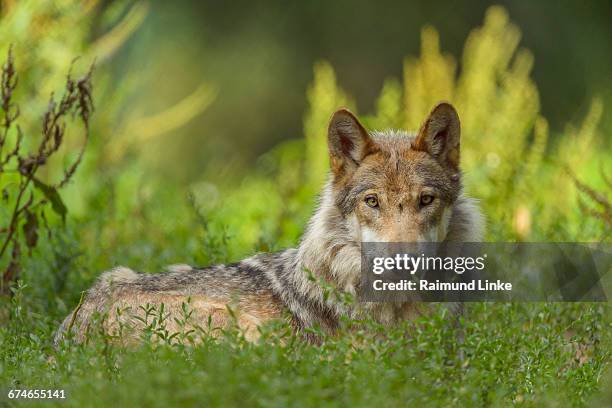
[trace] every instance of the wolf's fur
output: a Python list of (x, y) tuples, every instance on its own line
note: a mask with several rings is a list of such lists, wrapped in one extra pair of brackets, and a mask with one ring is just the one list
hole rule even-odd
[[(287, 319), (297, 332), (315, 325), (328, 332), (334, 332), (341, 316), (359, 317), (366, 314), (387, 325), (420, 313), (415, 304), (379, 303), (346, 304), (328, 296), (318, 280), (322, 279), (342, 291), (355, 294), (360, 278), (360, 243), (371, 241), (422, 241), (471, 242), (480, 240), (483, 233), (483, 220), (476, 201), (463, 196), (459, 166), (459, 120), (454, 108), (445, 102), (435, 107), (416, 136), (402, 131), (367, 132), (350, 112), (342, 109), (333, 115), (329, 127), (330, 177), (321, 194), (319, 206), (310, 221), (298, 248), (254, 256), (233, 264), (199, 268), (177, 264), (161, 274), (141, 274), (121, 266), (103, 274), (77, 307), (65, 320), (58, 331), (56, 342), (72, 329), (77, 340), (83, 340), (94, 315), (104, 315), (103, 328), (109, 333), (116, 333), (129, 326), (136, 337), (146, 327), (145, 308), (163, 305), (167, 316), (165, 328), (171, 333), (182, 329), (180, 321), (186, 302), (192, 311), (187, 327), (222, 328), (236, 322), (250, 339), (256, 339), (259, 325), (274, 319)], [(433, 197), (431, 204), (423, 205), (423, 194)]]

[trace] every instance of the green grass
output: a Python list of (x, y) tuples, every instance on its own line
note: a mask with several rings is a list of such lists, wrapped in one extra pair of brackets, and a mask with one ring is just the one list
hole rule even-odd
[[(26, 285), (17, 289), (11, 301), (1, 305), (0, 348), (0, 403), (32, 405), (24, 400), (17, 403), (6, 399), (7, 389), (65, 389), (67, 397), (62, 406), (314, 406), (560, 406), (610, 405), (612, 382), (609, 372), (612, 338), (609, 304), (564, 303), (466, 304), (466, 313), (461, 324), (442, 307), (433, 315), (386, 330), (370, 322), (345, 322), (342, 332), (334, 338), (325, 337), (320, 345), (311, 345), (285, 335), (286, 327), (267, 333), (257, 345), (244, 342), (238, 333), (229, 333), (221, 341), (206, 340), (195, 348), (147, 342), (128, 349), (114, 346), (103, 336), (94, 336), (86, 345), (64, 344), (56, 351), (52, 346), (52, 336), (59, 324), (100, 272), (119, 263), (154, 273), (169, 263), (183, 262), (197, 264), (232, 261), (255, 251), (236, 246), (236, 230), (230, 227), (232, 219), (215, 210), (197, 209), (176, 190), (157, 187), (148, 202), (125, 205), (125, 210), (101, 189), (101, 195), (91, 202), (91, 213), (63, 226), (52, 224), (50, 237), (45, 236), (24, 263), (22, 278)], [(262, 241), (275, 243), (276, 236), (269, 236)]]
[(18, 291), (11, 307), (12, 317), (10, 324), (0, 328), (1, 352), (0, 381), (6, 388), (45, 389), (65, 389), (67, 397), (62, 406), (280, 406), (483, 406), (516, 404), (526, 406), (582, 406), (602, 396), (596, 394), (603, 373), (610, 356), (609, 304), (468, 304), (463, 321), (458, 324), (445, 308), (438, 308), (433, 315), (393, 329), (384, 329), (370, 322), (346, 322), (340, 336), (324, 338), (321, 345), (310, 345), (287, 335), (285, 330), (266, 331), (258, 344), (245, 343), (239, 333), (228, 333), (220, 341), (206, 340), (198, 346), (164, 345), (148, 342), (134, 348), (113, 347), (104, 337), (96, 336), (86, 345), (63, 344), (58, 351), (52, 348), (51, 338), (58, 321), (44, 313), (38, 314), (24, 305), (28, 287)]

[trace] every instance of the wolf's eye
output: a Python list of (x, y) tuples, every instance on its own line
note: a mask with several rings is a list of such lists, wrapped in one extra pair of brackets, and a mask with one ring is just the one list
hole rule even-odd
[(367, 195), (365, 198), (365, 202), (369, 207), (374, 208), (378, 207), (379, 205), (377, 196), (374, 194), (370, 194), (372, 195)]
[(433, 196), (429, 194), (422, 194), (420, 198), (420, 202), (421, 206), (426, 206), (431, 204), (434, 200), (434, 196)]

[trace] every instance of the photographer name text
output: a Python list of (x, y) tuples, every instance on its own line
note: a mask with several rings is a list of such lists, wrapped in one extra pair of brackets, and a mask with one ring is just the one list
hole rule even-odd
[(499, 280), (494, 281), (484, 280), (472, 280), (468, 282), (442, 282), (438, 280), (432, 281), (421, 279), (417, 282), (410, 280), (402, 280), (394, 282), (386, 282), (380, 279), (373, 282), (373, 289), (377, 291), (466, 291), (512, 291), (512, 283)]

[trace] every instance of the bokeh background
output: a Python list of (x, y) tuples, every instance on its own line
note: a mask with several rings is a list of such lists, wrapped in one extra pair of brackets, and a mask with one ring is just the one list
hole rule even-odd
[[(24, 133), (23, 150), (34, 149), (50, 94), (60, 95), (69, 68), (75, 76), (85, 73), (94, 60), (93, 95), (95, 111), (90, 120), (91, 136), (84, 159), (71, 183), (57, 191), (68, 216), (56, 213), (58, 205), (40, 205), (33, 215), (45, 218), (46, 235), (42, 235), (42, 223), (15, 226), (29, 252), (19, 251), (19, 260), (56, 265), (55, 271), (36, 272), (36, 265), (19, 268), (33, 279), (48, 279), (44, 287), (71, 298), (100, 271), (121, 263), (158, 271), (166, 263), (187, 262), (196, 264), (234, 260), (257, 251), (296, 245), (327, 174), (326, 124), (332, 112), (340, 106), (350, 106), (370, 128), (417, 128), (437, 100), (451, 100), (458, 108), (462, 122), (462, 164), (467, 192), (481, 200), (488, 221), (487, 239), (493, 241), (608, 241), (612, 216), (609, 203), (611, 104), (609, 1), (544, 3), (511, 1), (494, 6), (484, 1), (436, 4), (421, 1), (384, 3), (338, 1), (332, 3), (234, 2), (28, 1), (2, 3), (0, 42), (5, 53), (11, 44), (20, 81), (14, 99), (20, 105), (19, 125)], [(82, 141), (83, 129), (69, 125), (59, 154), (40, 168), (39, 179), (51, 186), (74, 158)], [(6, 192), (2, 208), (4, 220), (16, 204), (10, 170), (0, 175)], [(41, 225), (40, 238), (35, 246), (27, 242), (28, 230)], [(8, 132), (7, 144), (16, 142), (16, 130)], [(3, 253), (3, 266), (16, 257)]]
[[(259, 5), (238, 1), (230, 5), (213, 2), (153, 2), (141, 29), (127, 43), (118, 56), (118, 73), (125, 73), (136, 66), (146, 71), (137, 93), (137, 107), (153, 112), (160, 109), (169, 101), (176, 101), (204, 81), (214, 83), (220, 92), (216, 101), (208, 110), (185, 127), (170, 134), (176, 141), (171, 152), (166, 145), (156, 147), (168, 161), (158, 161), (167, 170), (187, 178), (199, 177), (213, 161), (216, 169), (227, 164), (228, 156), (237, 161), (230, 164), (236, 173), (242, 173), (263, 153), (282, 140), (302, 137), (302, 118), (308, 106), (305, 96), (307, 88), (313, 80), (313, 64), (321, 60), (327, 60), (336, 72), (338, 85), (352, 96), (359, 112), (372, 112), (385, 80), (390, 77), (402, 79), (405, 58), (417, 58), (420, 54), (422, 29), (426, 24), (435, 27), (440, 37), (440, 50), (460, 60), (469, 31), (482, 24), (491, 2), (479, 1), (433, 3), (426, 1), (396, 2), (338, 1), (327, 4), (319, 2), (265, 2)], [(610, 73), (611, 59), (609, 18), (612, 6), (606, 1), (581, 2), (563, 1), (554, 3), (508, 1), (500, 3), (521, 32), (519, 47), (530, 50), (534, 58), (530, 76), (538, 87), (541, 112), (556, 135), (569, 123), (579, 123), (585, 116), (594, 97), (611, 98)], [(183, 166), (172, 166), (173, 160), (184, 157), (190, 152)], [(610, 124), (601, 122), (602, 130), (609, 129)], [(175, 79), (159, 81), (163, 77)]]
[[(3, 53), (12, 45), (20, 82), (15, 97), (20, 106), (19, 124), (25, 134), (24, 149), (35, 147), (42, 114), (52, 93), (60, 94), (68, 71), (81, 75), (95, 61), (93, 84), (94, 113), (90, 122), (91, 137), (83, 163), (72, 181), (58, 192), (69, 213), (64, 224), (51, 208), (40, 207), (52, 227), (31, 254), (31, 261), (73, 252), (56, 261), (65, 272), (88, 281), (101, 270), (117, 264), (132, 264), (146, 270), (156, 270), (169, 261), (201, 264), (236, 259), (253, 252), (295, 245), (314, 205), (327, 170), (326, 125), (331, 113), (340, 106), (350, 106), (370, 128), (417, 128), (435, 102), (445, 99), (455, 103), (462, 119), (462, 161), (467, 192), (480, 199), (488, 219), (488, 241), (524, 240), (599, 241), (610, 239), (610, 140), (612, 95), (609, 2), (561, 2), (556, 4), (511, 1), (496, 5), (481, 1), (441, 4), (421, 1), (376, 3), (339, 1), (331, 3), (233, 2), (55, 1), (3, 1), (0, 34)], [(82, 128), (70, 127), (59, 155), (40, 170), (40, 178), (51, 186), (82, 143)], [(6, 220), (13, 205), (9, 173), (3, 175), (8, 197), (2, 206)], [(70, 278), (46, 274), (62, 290)]]

